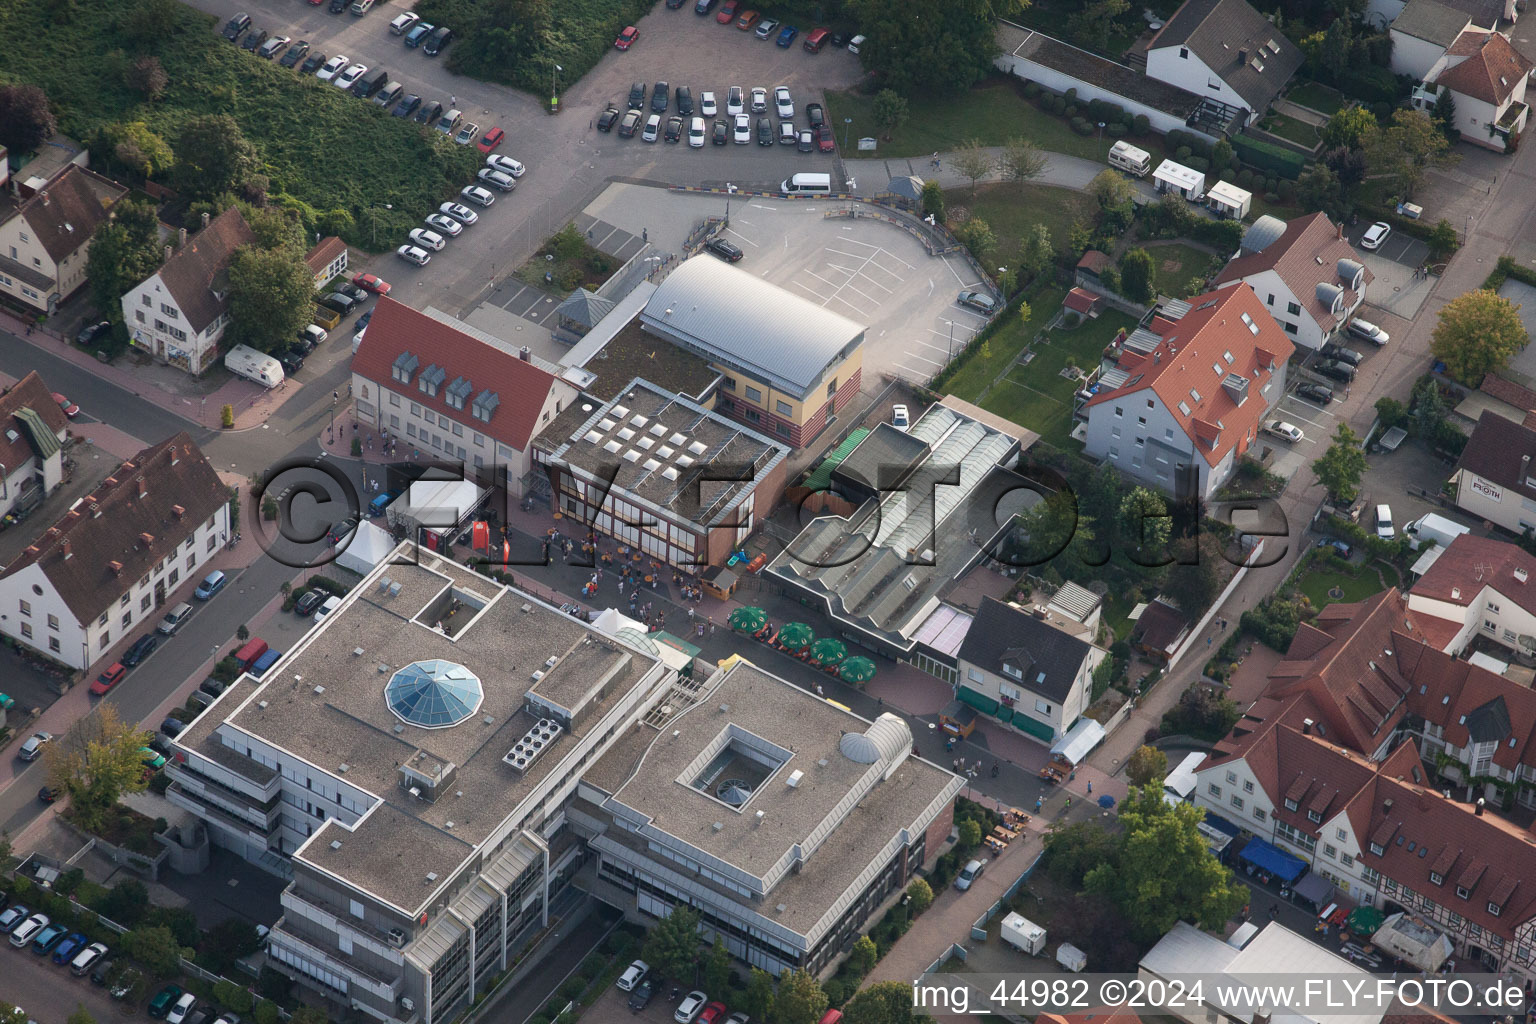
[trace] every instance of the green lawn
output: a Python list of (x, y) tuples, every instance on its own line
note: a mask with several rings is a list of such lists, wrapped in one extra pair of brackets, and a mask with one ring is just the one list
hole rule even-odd
[(1018, 355), (1027, 343), (1058, 311), (1066, 293), (1065, 289), (1054, 285), (1032, 288), (1026, 297), (1033, 315), (1027, 324), (1021, 322), (1015, 313), (1007, 313), (1001, 326), (963, 366), (950, 378), (943, 390), (975, 403), (987, 387)]
[(998, 239), (1000, 260), (1011, 259), (1019, 243), (1035, 223), (1045, 223), (1058, 250), (1065, 251), (1073, 221), (1080, 220), (1092, 225), (1097, 212), (1097, 203), (1084, 192), (1051, 186), (1002, 182), (978, 186), (974, 194), (968, 186), (946, 192), (946, 209), (952, 213), (962, 208), (987, 222)]
[(1153, 260), (1154, 287), (1159, 293), (1180, 297), (1187, 297), (1187, 285), (1192, 277), (1208, 270), (1212, 261), (1211, 255), (1181, 243), (1167, 245), (1150, 246), (1146, 248)]
[(1315, 147), (1320, 142), (1320, 133), (1315, 126), (1283, 114), (1272, 114), (1259, 125), (1263, 130), (1280, 137), (1309, 148)]
[[(835, 125), (849, 117), (853, 118), (853, 136), (872, 135), (880, 138), (876, 155), (883, 158), (927, 157), (936, 152), (947, 152), (972, 139), (990, 147), (1004, 144), (1010, 138), (1024, 136), (1043, 149), (1102, 162), (1113, 139), (1077, 135), (1065, 119), (1041, 111), (1022, 95), (1022, 80), (1000, 75), (991, 77), (962, 97), (935, 94), (909, 98), (909, 118), (893, 132), (889, 142), (880, 136), (873, 114), (873, 98), (852, 90), (826, 93), (825, 104), (829, 122)], [(1155, 165), (1164, 155), (1160, 135), (1136, 139), (1134, 144), (1153, 154)]]
[[(1032, 359), (1026, 364), (1014, 366), (1004, 379), (995, 384), (979, 402), (982, 407), (1038, 432), (1047, 443), (1062, 448), (1069, 447), (1073, 416), (1073, 397), (1078, 385), (1060, 374), (1070, 363), (1088, 372), (1099, 365), (1103, 350), (1121, 329), (1134, 330), (1135, 319), (1115, 310), (1107, 310), (1098, 317), (1070, 329), (1058, 327), (1050, 332), (1044, 341), (1034, 346)], [(1055, 313), (1035, 306), (1040, 317)]]
[(1285, 97), (1297, 104), (1330, 116), (1342, 109), (1345, 100), (1340, 92), (1330, 87), (1314, 81), (1304, 81), (1292, 88)]
[[(231, 46), (217, 33), (222, 21), (175, 3), (146, 44), (127, 40), (123, 23), (144, 4), (125, 5), (118, 0), (75, 0), (64, 6), (50, 0), (13, 0), (0, 4), (0, 38), (27, 43), (0, 47), (0, 80), (41, 86), (64, 134), (90, 145), (103, 125), (140, 120), (173, 148), (188, 120), (203, 114), (230, 114), (255, 148), (272, 204), (302, 210), (306, 232), (317, 229), (317, 214), (341, 211), (336, 227), (349, 244), (370, 247), (374, 216), (378, 217), (378, 248), (397, 245), (405, 231), (472, 177), (480, 154), (319, 81)], [(153, 106), (124, 84), (124, 68), (141, 55), (158, 57), (170, 82)], [(93, 167), (109, 175), (125, 174), (113, 160), (93, 161)], [(67, 28), (56, 24), (69, 11)]]
[[(1352, 564), (1347, 568), (1338, 567), (1332, 560), (1318, 559), (1296, 578), (1296, 585), (1317, 610), (1334, 601), (1357, 602), (1383, 590), (1382, 581), (1375, 564), (1361, 566)], [(1344, 595), (1339, 598), (1329, 597), (1329, 590), (1338, 587)], [(1395, 580), (1389, 575), (1387, 582), (1391, 585)]]

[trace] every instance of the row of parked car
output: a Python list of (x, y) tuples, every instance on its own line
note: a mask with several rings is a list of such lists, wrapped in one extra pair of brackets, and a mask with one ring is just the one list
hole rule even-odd
[(35, 912), (20, 903), (9, 904), (9, 895), (0, 892), (0, 933), (8, 937), (12, 946), (18, 949), (29, 948), (38, 957), (49, 957), (55, 965), (66, 966), (75, 977), (89, 976), (92, 983), (99, 986), (111, 986), (110, 992), (114, 999), (124, 999), (140, 979), (140, 973), (132, 968), (116, 971), (117, 962), (110, 958), (110, 948), (104, 943), (91, 941), (83, 933), (70, 931), (66, 926), (50, 921), (47, 915)]
[[(519, 178), (526, 173), (526, 166), (512, 157), (494, 152), (505, 139), (505, 130), (493, 126), (482, 134), (480, 126), (473, 122), (463, 122), (454, 141), (463, 145), (474, 144), (485, 157), (484, 164), (477, 172), (478, 185), (466, 185), (460, 192), (460, 198), (482, 207), (494, 205), (496, 197), (485, 185), (504, 193), (514, 192)], [(478, 215), (463, 203), (444, 202), (438, 211), (425, 217), (426, 227), (410, 229), (408, 242), (398, 247), (396, 252), (399, 257), (417, 266), (427, 266), (433, 254), (444, 250), (447, 242), (478, 221)], [(446, 115), (441, 123), (449, 123)]]
[[(667, 143), (681, 142), (685, 129), (690, 147), (701, 149), (709, 138), (715, 145), (757, 143), (762, 146), (795, 145), (802, 152), (834, 152), (835, 138), (821, 105), (813, 103), (805, 107), (809, 126), (801, 129), (794, 124), (795, 106), (788, 87), (780, 85), (773, 90), (772, 108), (779, 118), (777, 129), (768, 114), (770, 103), (768, 90), (758, 87), (747, 93), (740, 85), (728, 88), (724, 117), (716, 117), (721, 111), (714, 91), (702, 91), (697, 108), (690, 89), (681, 85), (672, 93), (667, 82), (657, 81), (650, 91), (649, 118), (646, 114), (647, 89), (643, 81), (632, 84), (625, 113), (610, 103), (599, 115), (596, 126), (600, 132), (610, 132), (617, 126), (619, 137), (628, 138), (640, 133), (643, 142), (654, 142), (663, 137)], [(675, 96), (675, 114), (662, 121), (669, 109), (669, 96)], [(707, 119), (714, 118), (712, 129)]]
[[(756, 9), (750, 9), (740, 0), (695, 0), (694, 11), (699, 17), (714, 13), (717, 23), (724, 25), (734, 24), (740, 31), (753, 31), (759, 40), (773, 39), (780, 48), (789, 48), (800, 34), (797, 26), (781, 24), (778, 20), (762, 16)], [(828, 44), (838, 48), (846, 47), (850, 53), (857, 54), (865, 41), (864, 35), (855, 35), (850, 38), (845, 34), (820, 27), (810, 31), (803, 43), (803, 49), (811, 54), (819, 53)], [(666, 0), (668, 9), (680, 9), (687, 0)], [(628, 49), (627, 45), (618, 48)]]

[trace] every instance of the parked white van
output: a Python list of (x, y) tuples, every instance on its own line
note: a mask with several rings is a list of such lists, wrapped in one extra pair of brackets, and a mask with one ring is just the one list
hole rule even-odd
[(285, 374), (279, 362), (274, 358), (245, 345), (236, 345), (230, 350), (225, 359), (226, 367), (233, 373), (270, 389), (282, 385), (285, 380)]
[(1109, 165), (1136, 178), (1143, 178), (1151, 171), (1151, 154), (1124, 141), (1118, 141), (1109, 149), (1108, 160)]
[(830, 194), (832, 190), (830, 173), (797, 173), (781, 183), (781, 191), (788, 194)]

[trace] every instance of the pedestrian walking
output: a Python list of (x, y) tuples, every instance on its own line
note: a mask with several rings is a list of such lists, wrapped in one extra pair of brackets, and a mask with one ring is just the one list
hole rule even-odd
[(690, 622), (692, 622), (695, 617), (696, 612), (693, 607), (688, 607), (687, 612)]
[(1065, 810), (1069, 812), (1072, 804), (1072, 797), (1068, 796), (1065, 803)]
[(1037, 797), (1034, 810), (1037, 814), (1041, 812), (1043, 805), (1043, 797)]
[(996, 778), (999, 776), (1000, 770), (998, 763), (994, 762), (992, 765), (990, 774), (992, 778)]
[(618, 594), (622, 597), (624, 593), (625, 586), (625, 582), (621, 579), (618, 584)]
[(450, 97), (450, 108), (456, 107), (456, 96), (452, 95)]
[(818, 696), (824, 697), (824, 691), (822, 685), (818, 682), (815, 687)]
[(959, 765), (960, 763), (958, 758), (952, 760), (952, 768), (957, 775), (959, 771)]
[(1093, 785), (1091, 781), (1087, 782), (1087, 794), (1091, 795), (1093, 791)]
[(712, 620), (709, 625), (709, 635), (714, 636), (716, 625)]

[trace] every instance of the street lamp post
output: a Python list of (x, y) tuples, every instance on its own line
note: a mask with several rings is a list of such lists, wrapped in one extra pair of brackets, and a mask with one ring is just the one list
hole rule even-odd
[(339, 390), (333, 390), (332, 397), (333, 400), (330, 415), (330, 428), (329, 430), (331, 441), (334, 442), (334, 423), (337, 405), (339, 401)]
[(557, 73), (563, 71), (563, 67), (555, 63), (552, 69), (552, 79), (551, 98), (553, 102), (558, 96), (556, 77)]
[(1103, 132), (1106, 126), (1105, 122), (1101, 121), (1097, 123), (1101, 153), (1102, 153)]
[(845, 117), (844, 120), (845, 127), (844, 142), (844, 149), (846, 153), (848, 147), (850, 128), (853, 119), (850, 117)]
[(381, 207), (388, 210), (392, 210), (392, 204), (384, 203), (386, 204), (373, 203), (370, 208), (373, 222), (372, 227), (372, 240), (374, 245), (376, 245), (377, 237), (377, 209)]

